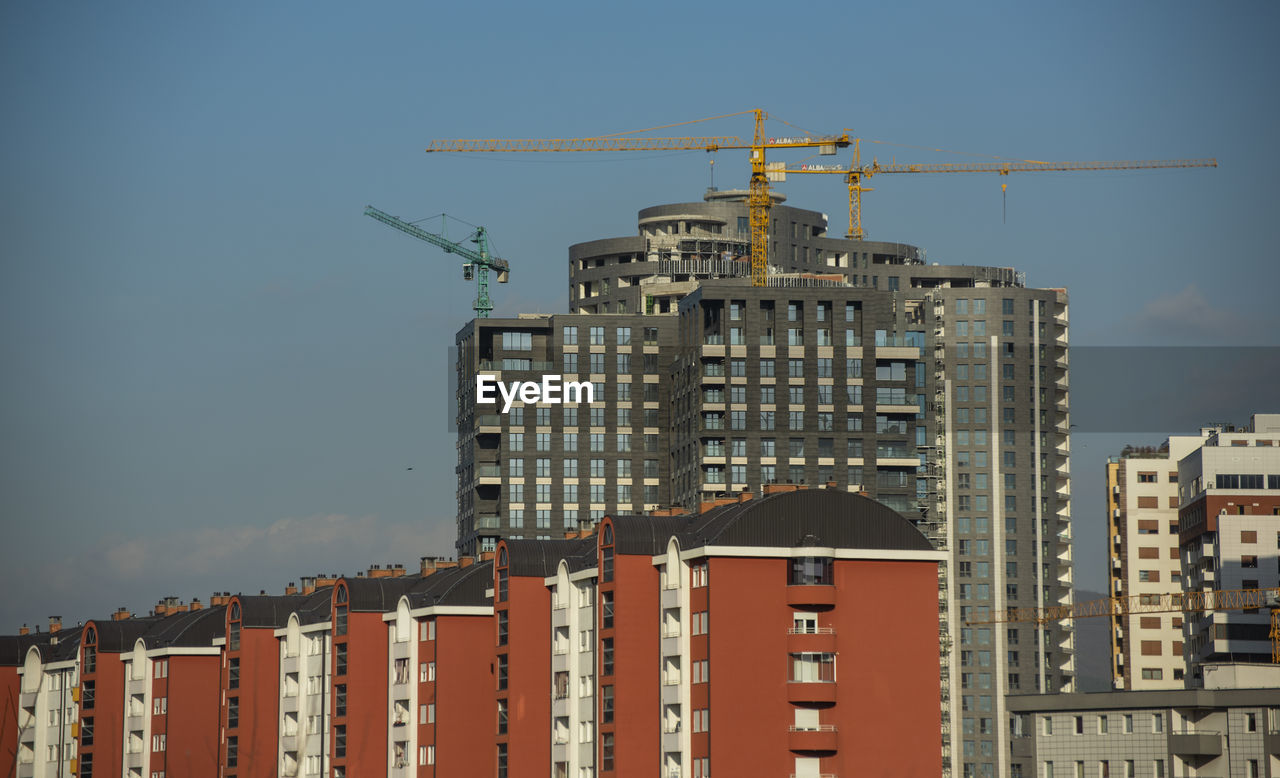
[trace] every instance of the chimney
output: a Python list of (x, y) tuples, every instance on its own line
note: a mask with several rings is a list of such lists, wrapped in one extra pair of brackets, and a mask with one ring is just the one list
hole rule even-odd
[(372, 578), (383, 578), (392, 576), (392, 571), (390, 567), (385, 568), (375, 564), (370, 566), (367, 573), (367, 577)]
[(128, 609), (122, 606), (116, 610), (112, 615), (112, 620), (119, 621), (129, 619), (131, 614)]
[(298, 590), (294, 582), (289, 582), (285, 589), (285, 595), (294, 595), (298, 593)]
[(338, 576), (331, 574), (320, 574), (315, 579), (316, 589), (335, 586)]
[(479, 556), (480, 561), (491, 561), (496, 557), (496, 552), (492, 551), (482, 551)]
[(755, 494), (749, 491), (744, 491), (738, 495), (737, 503), (743, 503), (752, 500)]
[(190, 611), (196, 611), (200, 610), (204, 607), (201, 602), (198, 598), (193, 598), (190, 604)]
[(61, 628), (61, 616), (49, 616), (49, 633), (53, 634), (59, 632)]
[(19, 630), (18, 634), (21, 636), (25, 636), (30, 634), (30, 629), (25, 623)]
[(703, 514), (709, 511), (722, 506), (736, 503), (738, 500), (731, 498), (723, 498), (710, 501), (705, 501), (700, 504), (699, 513)]
[(768, 484), (764, 486), (764, 494), (767, 495), (797, 491), (805, 487), (801, 485), (793, 484)]
[(300, 578), (301, 586), (301, 594), (308, 595), (314, 592), (316, 588), (316, 581), (315, 577), (309, 576), (304, 576)]
[(389, 565), (388, 567), (391, 571), (392, 577), (401, 577), (405, 575), (405, 567), (401, 564), (396, 564), (394, 565)]
[(460, 556), (458, 562), (458, 567), (467, 567), (473, 564), (475, 561), (474, 557), (468, 555), (464, 556)]
[(437, 560), (436, 565), (436, 570), (458, 567), (459, 563), (453, 560)]
[(420, 558), (420, 574), (423, 576), (428, 576), (435, 572), (437, 568), (438, 558), (430, 556), (424, 556)]

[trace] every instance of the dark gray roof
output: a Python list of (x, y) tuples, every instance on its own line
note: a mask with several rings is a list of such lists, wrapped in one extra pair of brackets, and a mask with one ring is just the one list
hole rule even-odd
[(160, 617), (149, 616), (136, 618), (97, 620), (86, 622), (85, 630), (92, 626), (97, 631), (97, 648), (100, 653), (121, 653), (132, 650), (136, 640), (144, 634), (162, 618)]
[(306, 595), (299, 605), (295, 607), (301, 625), (307, 625), (325, 622), (331, 620), (333, 586), (326, 586), (318, 589), (310, 594)]
[(660, 516), (622, 515), (611, 518), (614, 529), (614, 549), (616, 554), (634, 554), (651, 556), (665, 552), (671, 537), (680, 533), (689, 526), (690, 517), (686, 515), (678, 516)]
[(573, 573), (588, 569), (594, 569), (598, 568), (597, 543), (597, 538), (593, 536), (584, 540), (590, 541), (583, 544), (582, 551), (574, 555), (565, 557), (569, 573)]
[(32, 645), (40, 645), (42, 649), (50, 643), (52, 636), (48, 633), (32, 633), (25, 635), (10, 635), (0, 636), (0, 666), (19, 666), (24, 663), (27, 652)]
[(545, 577), (555, 575), (560, 560), (579, 556), (586, 552), (595, 548), (596, 541), (594, 537), (569, 540), (536, 540), (526, 539), (505, 541), (508, 553), (508, 568), (511, 575)]
[(709, 545), (773, 547), (798, 547), (809, 546), (857, 549), (928, 551), (934, 549), (926, 537), (898, 512), (870, 498), (838, 489), (806, 489), (771, 495), (713, 509), (692, 519), (681, 534), (681, 546), (686, 549)]
[(445, 568), (426, 576), (412, 576), (413, 582), (407, 592), (411, 607), (416, 608), (440, 605), (486, 606), (491, 604), (491, 599), (485, 593), (492, 588), (493, 576), (492, 562), (486, 561), (462, 567)]
[(152, 649), (172, 647), (204, 647), (211, 646), (214, 639), (225, 636), (225, 606), (220, 606), (167, 615), (158, 620), (141, 636), (148, 650)]
[(419, 576), (400, 576), (376, 578), (356, 577), (342, 579), (348, 588), (348, 609), (353, 612), (387, 612), (395, 609), (400, 598)]
[(290, 614), (308, 602), (310, 595), (294, 594), (296, 595), (237, 595), (231, 599), (239, 602), (241, 613), (241, 625), (246, 628), (280, 628), (286, 625)]
[(72, 629), (63, 629), (51, 636), (48, 642), (36, 644), (40, 654), (42, 662), (46, 663), (66, 661), (77, 658), (82, 633), (80, 629), (74, 628)]

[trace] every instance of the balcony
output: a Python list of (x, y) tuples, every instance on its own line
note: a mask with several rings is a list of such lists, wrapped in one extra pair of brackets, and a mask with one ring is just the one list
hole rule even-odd
[(1030, 736), (1021, 736), (1011, 738), (1011, 756), (1015, 758), (1030, 758), (1034, 756), (1034, 738)]
[(478, 483), (482, 485), (500, 485), (502, 475), (500, 466), (496, 464), (484, 464), (476, 467), (475, 472)]
[(815, 584), (817, 585), (787, 585), (786, 590), (786, 601), (789, 606), (835, 606), (836, 591), (834, 585)]
[(1183, 757), (1214, 756), (1221, 756), (1223, 752), (1223, 737), (1221, 733), (1213, 732), (1199, 732), (1195, 733), (1173, 734), (1169, 735), (1169, 745), (1170, 753)]
[(787, 646), (790, 653), (798, 653), (813, 652), (820, 653), (834, 653), (836, 649), (836, 638), (834, 629), (829, 627), (819, 627), (809, 630), (792, 628), (788, 630)]
[(836, 683), (832, 681), (789, 681), (787, 685), (787, 701), (793, 703), (834, 703), (836, 699)]
[(788, 742), (788, 749), (795, 751), (822, 751), (833, 752), (837, 750), (838, 740), (838, 729), (833, 725), (819, 725), (815, 728), (798, 728), (794, 725), (789, 727)]

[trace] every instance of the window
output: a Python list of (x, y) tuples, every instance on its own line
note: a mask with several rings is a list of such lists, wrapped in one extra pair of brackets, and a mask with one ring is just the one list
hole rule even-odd
[(835, 668), (835, 655), (831, 653), (806, 653), (790, 653), (790, 674), (789, 681), (794, 682), (832, 682), (836, 681)]
[(790, 568), (789, 585), (832, 585), (832, 559), (828, 557), (805, 557), (792, 559)]

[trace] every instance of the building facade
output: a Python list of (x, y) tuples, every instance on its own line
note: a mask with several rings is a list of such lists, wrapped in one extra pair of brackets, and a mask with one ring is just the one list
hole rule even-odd
[[(1184, 589), (1199, 592), (1280, 587), (1280, 414), (1257, 414), (1244, 430), (1226, 426), (1204, 429), (1202, 443), (1178, 462), (1179, 509), (1178, 515)], [(1253, 611), (1208, 611), (1183, 623), (1190, 686), (1203, 684), (1202, 665), (1220, 661), (1271, 662), (1270, 617), (1264, 608)]]
[[(1178, 530), (1178, 461), (1201, 443), (1199, 436), (1175, 436), (1156, 450), (1127, 450), (1119, 456), (1110, 457), (1106, 466), (1108, 533), (1108, 593), (1115, 598), (1181, 592), (1182, 574)], [(1133, 614), (1116, 612), (1110, 619), (1111, 671), (1115, 689), (1138, 690), (1183, 688), (1186, 663), (1183, 656), (1183, 614), (1174, 613)]]
[[(500, 538), (550, 539), (599, 521), (608, 512), (641, 512), (669, 504), (669, 410), (662, 385), (674, 344), (674, 317), (629, 315), (563, 315), (473, 320), (457, 335), (458, 552), (462, 554), (493, 552)], [(534, 403), (514, 402), (508, 411), (500, 394), (492, 405), (477, 403), (477, 376), (506, 383), (538, 382), (551, 373), (567, 381), (591, 383), (594, 403)]]
[(0, 715), (0, 768), (19, 778), (49, 778), (74, 774), (79, 730), (78, 708), (76, 697), (79, 685), (79, 629), (62, 630), (59, 619), (53, 618), (48, 633), (27, 633), (0, 639), (0, 693), (5, 701), (5, 710)]
[[(963, 622), (992, 610), (1072, 602), (1068, 308), (1063, 290), (1027, 288), (1023, 276), (1010, 268), (929, 264), (916, 246), (828, 238), (826, 215), (774, 203), (769, 286), (749, 287), (747, 212), (744, 192), (709, 192), (703, 202), (657, 206), (640, 211), (637, 235), (575, 244), (570, 250), (570, 314), (531, 320), (478, 320), (459, 334), (459, 549), (489, 548), (497, 539), (574, 525), (589, 527), (607, 510), (672, 505), (688, 510), (709, 499), (728, 498), (772, 484), (828, 484), (869, 494), (900, 511), (951, 555), (938, 581), (944, 758), (947, 774), (983, 776), (1007, 773), (1008, 729), (1003, 700), (1006, 692), (1071, 690), (1075, 674), (1072, 623), (970, 630)], [(574, 323), (600, 332), (591, 380), (606, 390), (625, 381), (634, 400), (635, 362), (616, 364), (608, 346), (612, 327), (657, 327), (654, 354), (644, 375), (646, 405), (645, 456), (619, 466), (610, 447), (625, 434), (634, 447), (635, 420), (610, 404), (594, 410), (590, 444), (601, 450), (575, 456), (555, 449), (562, 429), (581, 450), (584, 429), (557, 426), (559, 408), (523, 408), (515, 422), (466, 407), (475, 372), (510, 367), (561, 370), (568, 346), (560, 330)], [(507, 462), (523, 474), (531, 459), (541, 468), (535, 495), (577, 501), (537, 501), (537, 528), (529, 532), (528, 484), (514, 483)], [(545, 421), (545, 451), (528, 456), (531, 412)], [(499, 353), (496, 342), (527, 346), (532, 355)], [(636, 466), (645, 469), (647, 495), (636, 495)], [(521, 450), (509, 450), (512, 433)], [(493, 531), (487, 540), (476, 523)]]
[(1171, 778), (1183, 776), (1226, 776), (1244, 778), (1267, 778), (1280, 774), (1280, 708), (1275, 687), (1265, 688), (1158, 690), (1076, 694), (1011, 696), (1009, 703), (1014, 722), (1013, 753), (1028, 766), (1011, 775), (1044, 778)]

